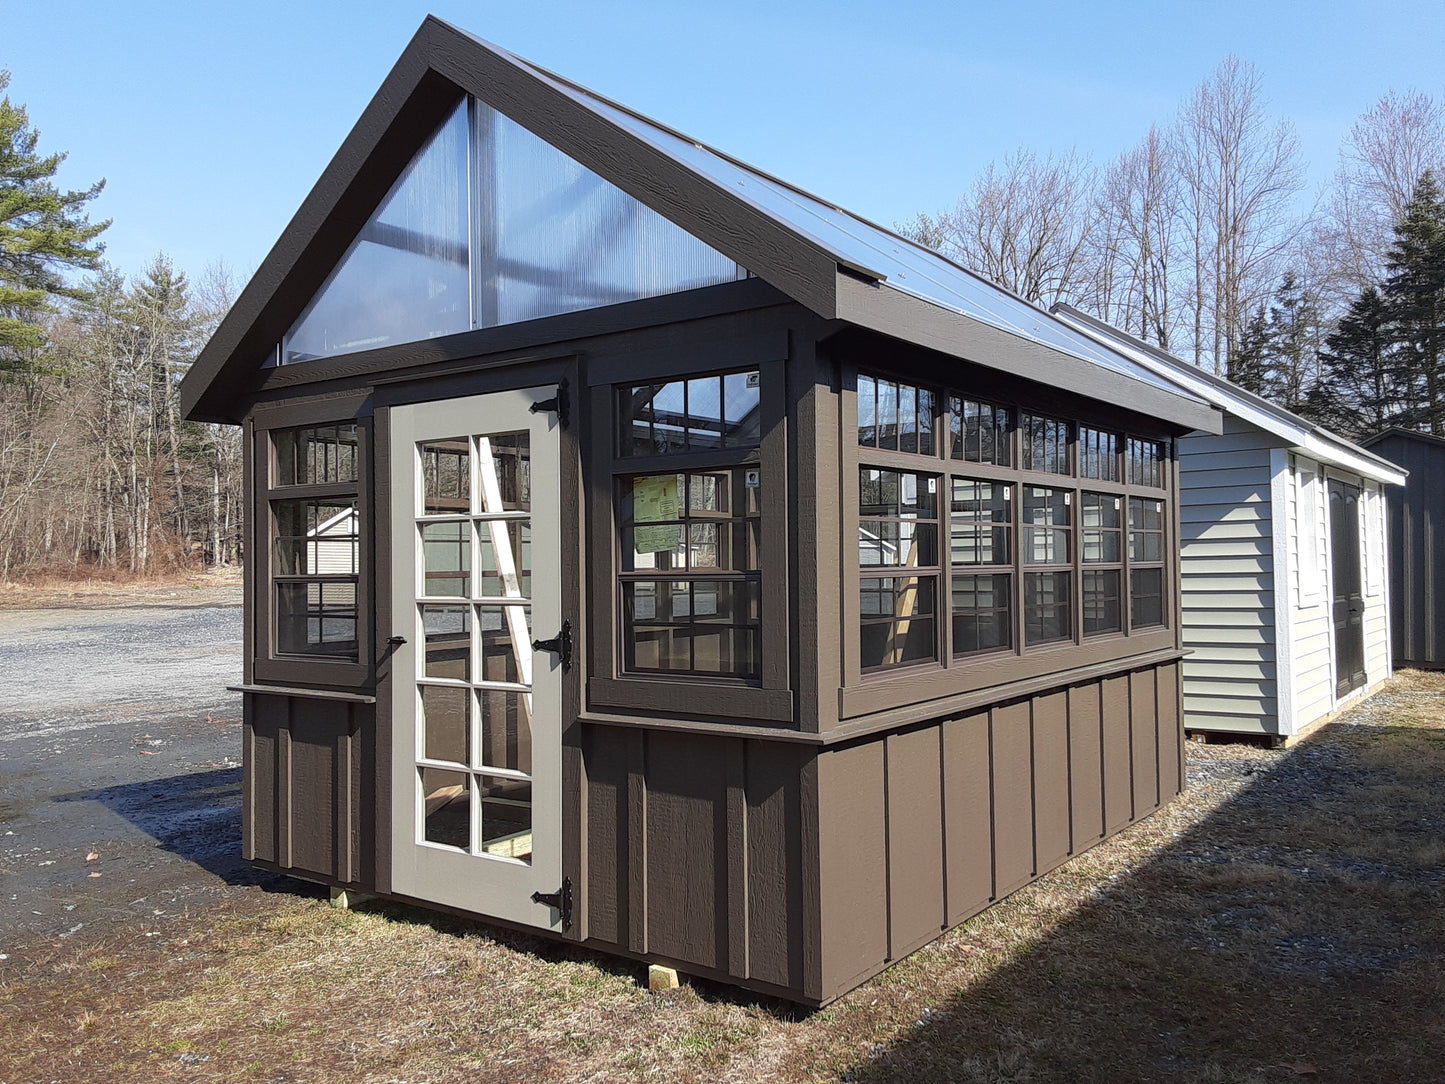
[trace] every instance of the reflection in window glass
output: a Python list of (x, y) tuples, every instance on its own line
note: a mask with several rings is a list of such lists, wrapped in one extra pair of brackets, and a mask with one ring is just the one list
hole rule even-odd
[(1163, 442), (1130, 438), (1127, 442), (1128, 484), (1164, 488), (1164, 474), (1165, 450)]
[(470, 510), (470, 444), (466, 438), (454, 438), (449, 440), (428, 442), (419, 445), (422, 469), (423, 514), (467, 514)]
[(1072, 561), (1070, 549), (1070, 508), (1072, 493), (1067, 490), (1048, 487), (1025, 486), (1023, 490), (1022, 521), (1024, 563), (1033, 565), (1066, 564)]
[(358, 570), (359, 522), (357, 503), (353, 498), (274, 501), (276, 561), (274, 572), (278, 575), (356, 575)]
[(957, 575), (952, 578), (952, 619), (953, 653), (955, 657), (990, 651), (1007, 649), (1013, 646), (1013, 610), (1012, 577), (1007, 573)]
[(864, 672), (937, 658), (935, 619), (935, 577), (865, 577), (860, 582), (860, 662)]
[(1085, 636), (1122, 630), (1122, 619), (1120, 589), (1120, 569), (1087, 569), (1082, 572), (1081, 597), (1083, 613), (1083, 632)]
[(1122, 498), (1111, 494), (1081, 493), (1080, 526), (1081, 560), (1086, 563), (1116, 563), (1121, 560), (1122, 510)]
[(424, 674), (428, 677), (453, 679), (465, 681), (470, 679), (471, 607), (463, 605), (441, 605), (425, 604), (420, 607), (424, 642)]
[(754, 678), (761, 672), (760, 607), (759, 583), (755, 580), (653, 580), (623, 581), (623, 622), (625, 666), (630, 671), (680, 672)]
[(1007, 408), (952, 395), (950, 399), (950, 414), (951, 458), (963, 461), (1008, 466), (1011, 461), (1011, 412)]
[(1024, 600), (1025, 642), (1029, 645), (1072, 639), (1070, 582), (1071, 574), (1067, 572), (1029, 572), (1024, 574)]
[(1131, 627), (1161, 626), (1164, 622), (1163, 587), (1163, 568), (1139, 568), (1131, 570)]
[(1021, 423), (1023, 438), (1023, 469), (1060, 474), (1070, 474), (1069, 449), (1069, 424), (1064, 421), (1033, 414), (1024, 414)]
[(935, 416), (937, 409), (937, 395), (927, 388), (861, 374), (858, 379), (859, 446), (931, 455), (935, 453)]
[(470, 764), (470, 742), (471, 690), (462, 687), (420, 685), (421, 714), (420, 725), (423, 735), (423, 750), (425, 759), (455, 762), (464, 766)]
[(620, 453), (625, 456), (644, 456), (713, 449), (757, 447), (760, 439), (760, 372), (755, 370), (657, 384), (629, 386), (617, 389), (622, 438)]
[(356, 657), (357, 651), (357, 620), (356, 583), (352, 581), (277, 582), (276, 587), (277, 627), (277, 652), (283, 654)]
[(276, 431), (273, 435), (277, 467), (276, 486), (357, 482), (359, 466), (357, 428), (354, 422), (328, 426), (300, 428)]
[(471, 525), (467, 522), (424, 523), (421, 527), (421, 547), (423, 563), (423, 595), (430, 597), (471, 597)]
[(465, 772), (422, 766), (419, 770), (421, 792), (423, 796), (423, 838), (425, 842), (467, 849), (471, 840), (471, 777)]
[(1012, 513), (1011, 486), (997, 483), (956, 478), (952, 482), (952, 498), (950, 518), (950, 560), (955, 565), (999, 565), (1012, 563), (1010, 540)]
[(1080, 477), (1110, 481), (1118, 481), (1120, 477), (1119, 456), (1119, 438), (1116, 434), (1080, 425), (1079, 433)]

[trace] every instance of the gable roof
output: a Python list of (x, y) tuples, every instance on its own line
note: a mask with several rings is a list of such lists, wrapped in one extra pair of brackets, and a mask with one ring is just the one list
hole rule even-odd
[(260, 367), (323, 282), (400, 172), (463, 92), (472, 94), (823, 318), (842, 320), (960, 358), (1139, 411), (1182, 426), (1218, 431), (1220, 420), (1208, 401), (939, 255), (429, 15), (181, 385), (181, 407), (195, 420), (234, 421), (243, 413)]
[(1429, 446), (1445, 449), (1445, 438), (1418, 431), (1394, 426), (1385, 429), (1362, 440), (1361, 447), (1372, 448), (1388, 440), (1397, 439), (1416, 442)]
[(1325, 463), (1350, 470), (1382, 483), (1402, 485), (1406, 476), (1396, 464), (1221, 377), (1208, 372), (1069, 305), (1060, 303), (1050, 310), (1066, 322), (1102, 343), (1122, 352), (1232, 415), (1289, 442), (1292, 446)]

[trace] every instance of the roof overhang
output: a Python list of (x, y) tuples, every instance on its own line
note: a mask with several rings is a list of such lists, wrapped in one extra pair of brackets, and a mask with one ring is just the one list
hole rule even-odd
[(1404, 485), (1406, 474), (1396, 464), (1247, 390), (1191, 364), (1067, 304), (1058, 304), (1050, 311), (1077, 330), (1122, 353), (1216, 407), (1289, 443), (1291, 447), (1324, 463), (1353, 472), (1385, 484)]

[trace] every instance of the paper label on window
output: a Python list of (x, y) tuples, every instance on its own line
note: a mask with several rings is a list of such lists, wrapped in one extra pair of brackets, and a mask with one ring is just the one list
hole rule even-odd
[(675, 523), (665, 526), (646, 527), (641, 524), (678, 519), (678, 488), (676, 475), (664, 475), (636, 478), (633, 483), (634, 546), (636, 553), (652, 553), (675, 550), (681, 545), (681, 525)]

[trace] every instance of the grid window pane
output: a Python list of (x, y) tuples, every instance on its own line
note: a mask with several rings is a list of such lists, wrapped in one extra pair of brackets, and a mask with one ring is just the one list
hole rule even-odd
[(761, 612), (760, 585), (754, 580), (711, 579), (632, 581), (623, 582), (623, 627), (625, 666), (630, 671), (684, 672), (723, 676), (756, 677), (761, 671)]
[(421, 527), (421, 544), (423, 563), (423, 595), (430, 597), (471, 597), (471, 524), (466, 522), (425, 523)]
[(530, 862), (532, 854), (532, 786), (529, 781), (495, 777), (481, 776), (475, 780), (478, 791), (480, 811), (480, 849), (484, 854)]
[(273, 501), (272, 508), (275, 519), (276, 575), (357, 575), (359, 559), (359, 514), (356, 500), (349, 498), (326, 500), (295, 500)]
[(1118, 482), (1120, 476), (1119, 455), (1120, 445), (1118, 435), (1081, 425), (1079, 431), (1080, 477)]
[(1012, 509), (1012, 486), (998, 483), (956, 478), (952, 480), (950, 522), (950, 561), (955, 565), (990, 565), (1011, 564), (1013, 559), (1010, 544)]
[(1023, 438), (1023, 469), (1059, 474), (1070, 474), (1069, 449), (1069, 422), (1031, 414), (1024, 414), (1021, 423)]
[(420, 689), (422, 716), (423, 754), (426, 759), (456, 762), (464, 766), (470, 764), (470, 748), (471, 690), (459, 687), (422, 685)]
[(664, 383), (627, 386), (617, 390), (621, 432), (620, 453), (624, 456), (646, 456), (724, 448), (746, 448), (759, 446), (760, 438), (761, 373), (755, 369)]
[(358, 652), (356, 582), (326, 581), (322, 582), (282, 582), (276, 584), (277, 630), (277, 651), (282, 654), (294, 654), (355, 657)]
[(1142, 485), (1157, 488), (1164, 488), (1165, 448), (1163, 442), (1130, 438), (1127, 443), (1128, 483), (1132, 485)]
[(276, 453), (277, 471), (276, 486), (357, 482), (359, 467), (357, 427), (354, 422), (327, 426), (298, 428), (273, 432), (273, 443)]
[(467, 514), (471, 511), (470, 492), (470, 442), (465, 438), (454, 438), (449, 440), (428, 442), (419, 445), (422, 474), (422, 514)]
[(422, 766), (419, 770), (421, 791), (423, 798), (423, 839), (427, 842), (467, 849), (471, 840), (471, 803), (472, 777), (464, 772)]
[(971, 574), (952, 577), (952, 613), (953, 653), (955, 657), (1011, 648), (1013, 644), (1013, 608), (1012, 577), (1007, 574)]
[(1011, 463), (1011, 412), (1006, 408), (953, 395), (950, 399), (949, 415), (951, 446), (950, 457), (957, 460), (1007, 466)]
[(1083, 615), (1083, 632), (1085, 636), (1103, 633), (1122, 631), (1122, 614), (1120, 592), (1121, 571), (1117, 569), (1085, 569), (1082, 574), (1081, 586)]
[(1072, 639), (1072, 625), (1071, 572), (1027, 572), (1024, 577), (1025, 643), (1033, 644)]
[(486, 767), (507, 769), (527, 773), (532, 771), (532, 748), (530, 718), (532, 693), (483, 687), (477, 690), (481, 727), (479, 762)]
[(1067, 490), (1042, 487), (1023, 487), (1023, 559), (1025, 564), (1041, 565), (1070, 563), (1071, 492)]
[(420, 607), (424, 642), (424, 676), (466, 681), (470, 679), (470, 652), (472, 628), (470, 607), (465, 605), (439, 605), (425, 604)]
[(1086, 563), (1118, 563), (1121, 559), (1122, 517), (1122, 498), (1106, 494), (1082, 493), (1081, 497), (1080, 522), (1081, 560)]
[(1163, 570), (1159, 568), (1133, 569), (1130, 576), (1131, 604), (1131, 622), (1133, 627), (1157, 626), (1164, 624), (1163, 587)]
[(860, 660), (864, 671), (936, 659), (938, 655), (935, 622), (935, 577), (865, 577), (860, 582)]

